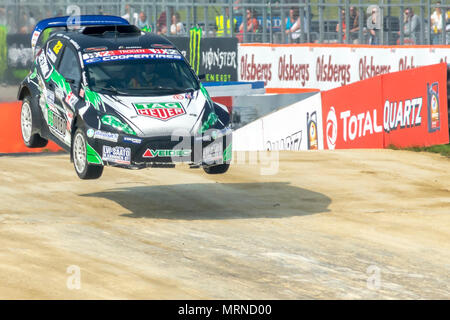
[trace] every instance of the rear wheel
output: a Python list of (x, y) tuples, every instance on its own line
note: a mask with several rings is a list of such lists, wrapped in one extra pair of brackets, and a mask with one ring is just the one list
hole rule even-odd
[(74, 165), (75, 170), (80, 179), (86, 180), (89, 179), (96, 179), (102, 176), (103, 169), (103, 165), (92, 165), (88, 163), (87, 158), (87, 146), (86, 148), (87, 141), (85, 133), (81, 129), (77, 129), (74, 136), (73, 140), (72, 153)]
[(41, 137), (38, 133), (34, 133), (37, 127), (37, 118), (35, 117), (37, 110), (33, 110), (31, 98), (28, 96), (24, 98), (21, 109), (21, 127), (22, 137), (25, 145), (30, 148), (39, 148), (44, 147), (48, 144), (48, 140)]
[(203, 167), (204, 171), (208, 174), (222, 174), (228, 171), (230, 164), (226, 163), (224, 164), (207, 167)]

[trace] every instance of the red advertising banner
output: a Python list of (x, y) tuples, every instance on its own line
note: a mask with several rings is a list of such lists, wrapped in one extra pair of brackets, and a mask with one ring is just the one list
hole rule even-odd
[(14, 102), (10, 103), (0, 103), (0, 153), (31, 153), (51, 151), (60, 151), (62, 149), (54, 143), (50, 141), (48, 145), (44, 148), (39, 148), (31, 149), (26, 147), (22, 139), (20, 122), (21, 104), (20, 102)]
[(331, 90), (322, 92), (322, 110), (324, 134), (324, 149), (342, 149), (365, 148), (383, 148), (383, 115), (380, 111), (380, 106), (382, 102), (381, 91), (382, 93), (382, 81), (381, 77), (376, 77)]
[(447, 67), (444, 63), (409, 70), (382, 75), (335, 89), (322, 92), (322, 101), (324, 128), (324, 149), (379, 148), (387, 147), (391, 145), (400, 147), (425, 146), (449, 143), (447, 101)]
[(382, 93), (383, 98), (382, 107), (383, 114), (384, 148), (392, 145), (400, 147), (421, 146), (426, 146), (449, 143), (447, 93), (447, 67), (446, 63), (441, 63), (386, 75), (382, 76)]

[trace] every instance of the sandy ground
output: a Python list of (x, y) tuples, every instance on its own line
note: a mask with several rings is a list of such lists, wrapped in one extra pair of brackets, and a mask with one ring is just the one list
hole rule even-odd
[[(67, 155), (12, 157), (0, 157), (0, 299), (111, 298), (166, 299), (222, 299), (387, 298), (450, 298), (450, 159), (433, 154), (386, 150), (366, 151), (348, 151), (281, 153), (277, 175), (260, 175), (264, 165), (237, 164), (224, 176), (208, 176), (200, 170), (183, 167), (172, 169), (146, 169), (137, 172), (107, 167), (101, 180), (85, 182), (78, 179)], [(69, 267), (80, 268), (81, 289), (70, 289), (74, 275)]]

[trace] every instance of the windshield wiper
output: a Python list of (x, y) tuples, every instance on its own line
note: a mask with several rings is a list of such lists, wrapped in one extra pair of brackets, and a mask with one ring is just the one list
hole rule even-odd
[(111, 92), (116, 95), (123, 95), (127, 94), (118, 90), (114, 87), (113, 86), (109, 86), (107, 87), (100, 87), (97, 89)]
[(155, 87), (151, 87), (141, 88), (144, 90), (153, 90), (170, 91), (181, 91), (177, 88), (169, 87), (157, 86), (153, 86)]

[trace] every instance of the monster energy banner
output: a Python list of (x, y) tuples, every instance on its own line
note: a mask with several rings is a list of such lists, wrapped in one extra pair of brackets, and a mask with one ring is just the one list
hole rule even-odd
[(202, 38), (202, 34), (201, 29), (194, 28), (190, 30), (190, 37), (169, 37), (169, 40), (181, 51), (197, 74), (205, 74), (205, 81), (209, 82), (226, 81), (237, 81), (237, 38)]

